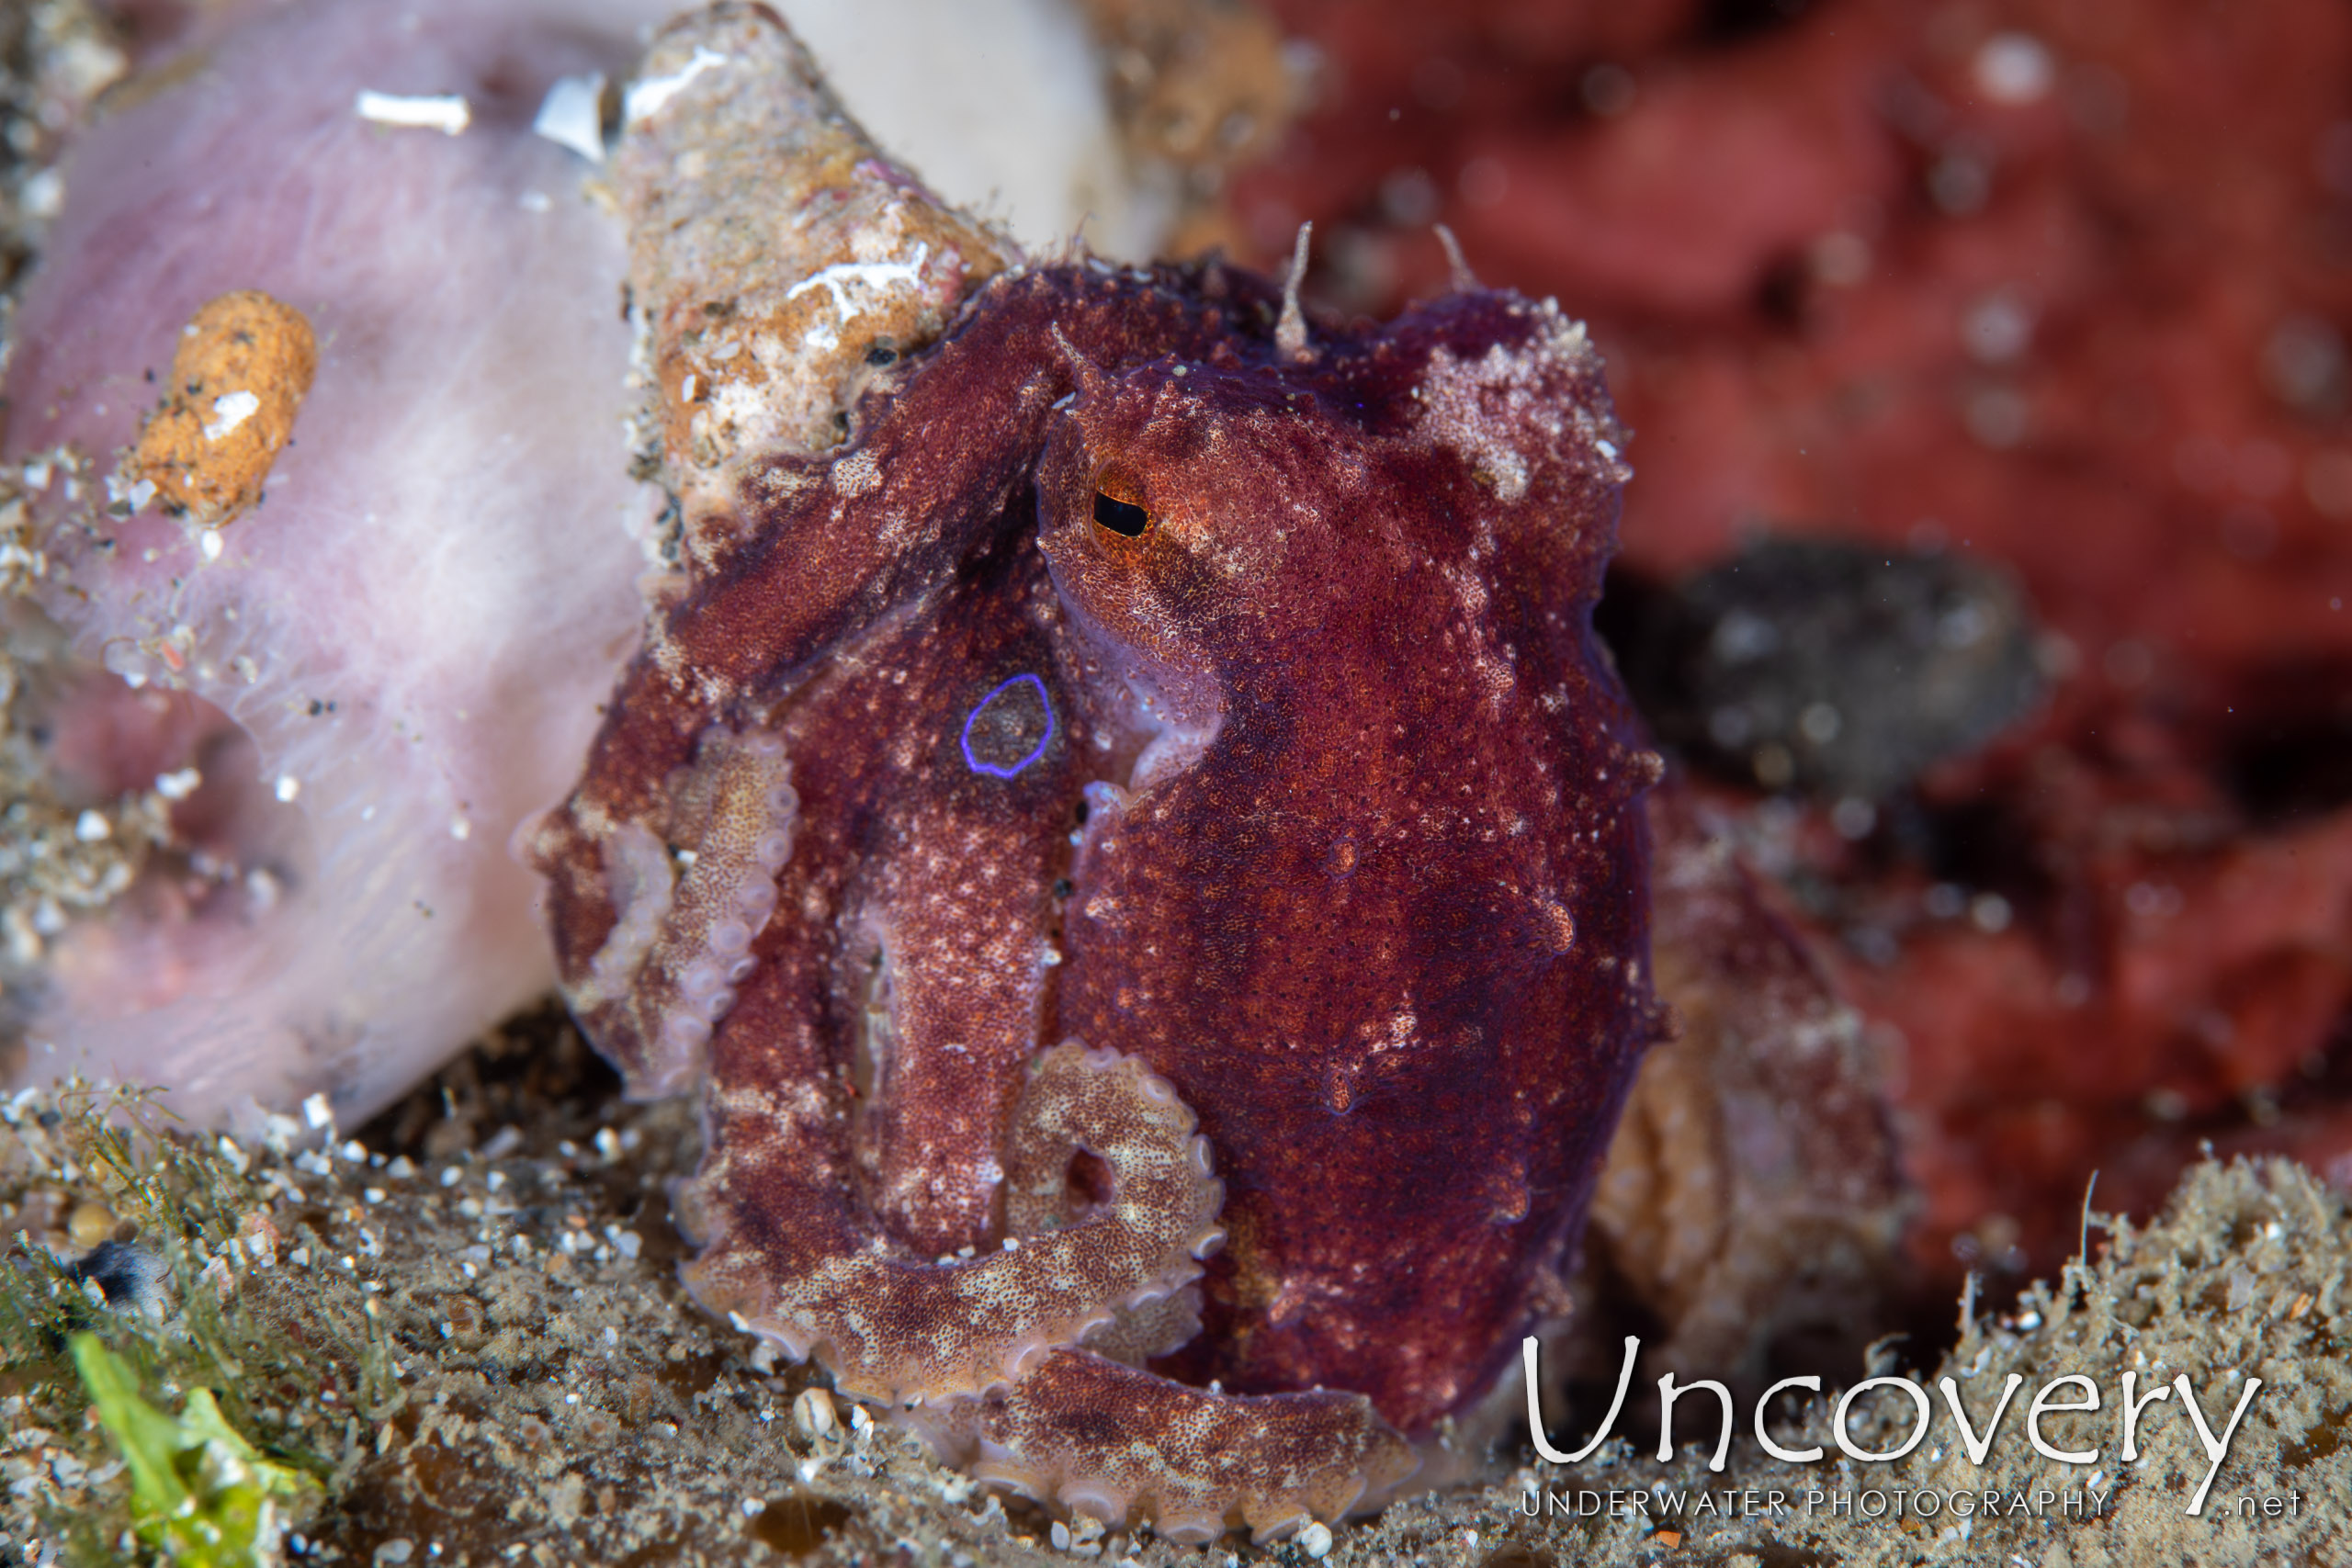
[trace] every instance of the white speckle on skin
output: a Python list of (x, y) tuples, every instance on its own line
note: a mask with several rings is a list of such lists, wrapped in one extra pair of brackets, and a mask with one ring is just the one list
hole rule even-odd
[(882, 478), (877, 461), (871, 452), (862, 450), (835, 463), (831, 472), (832, 485), (837, 493), (845, 499), (854, 499), (871, 492), (881, 485)]
[(1463, 361), (1442, 349), (1432, 355), (1419, 396), (1426, 410), (1422, 428), (1430, 439), (1458, 451), (1478, 477), (1503, 502), (1516, 502), (1527, 492), (1531, 478), (1530, 463), (1518, 444), (1526, 441), (1555, 446), (1564, 439), (1565, 428), (1544, 381), (1545, 357), (1540, 354), (1512, 354), (1498, 344), (1477, 361)]

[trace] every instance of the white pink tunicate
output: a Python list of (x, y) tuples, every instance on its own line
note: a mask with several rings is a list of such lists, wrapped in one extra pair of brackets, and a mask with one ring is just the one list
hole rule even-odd
[[(89, 1077), (164, 1085), (184, 1115), (221, 1122), (327, 1093), (346, 1125), (388, 1102), (483, 1028), (553, 983), (533, 879), (508, 849), (516, 829), (576, 778), (603, 700), (638, 639), (658, 492), (630, 478), (631, 340), (622, 304), (628, 250), (589, 138), (534, 132), (558, 84), (627, 83), (643, 42), (676, 0), (296, 0), (290, 4), (161, 7), (185, 24), (144, 66), (155, 84), (85, 130), (64, 167), (65, 202), (12, 328), (5, 456), (57, 475), (37, 497), (53, 569), (39, 602), (88, 664), (55, 737), (60, 763), (99, 796), (198, 776), (170, 801), (182, 843), (107, 912), (48, 934), (17, 1066), (21, 1077)], [(1015, 126), (1028, 153), (943, 185), (976, 199), (1001, 186), (1027, 238), (1051, 243), (1089, 210), (1127, 212), (1080, 24), (1053, 0), (812, 0), (788, 5), (886, 141), (953, 163)], [(255, 512), (203, 531), (155, 511), (153, 489), (103, 484), (163, 389), (181, 327), (205, 301), (232, 289), (260, 289), (304, 313), (317, 337), (317, 376)], [(692, 1058), (732, 998), (788, 846), (793, 799), (780, 772), (763, 780), (730, 874), (678, 873), (649, 834), (613, 873), (632, 887), (609, 964), (616, 983), (684, 920), (710, 938), (708, 984), (686, 984), (664, 1031)], [(908, 38), (967, 61), (959, 80), (901, 68)], [(1001, 91), (1008, 73), (1064, 84), (1032, 102)], [(862, 79), (899, 84), (898, 104), (859, 98)], [(987, 105), (1007, 109), (984, 138), (968, 133)], [(81, 455), (77, 481), (47, 457), (63, 448)]]
[[(209, 1120), (327, 1091), (346, 1121), (375, 1109), (549, 978), (530, 878), (504, 850), (515, 824), (559, 792), (576, 767), (613, 671), (637, 637), (642, 528), (654, 499), (627, 476), (628, 331), (617, 310), (625, 248), (616, 224), (582, 197), (579, 158), (529, 132), (538, 100), (560, 76), (626, 70), (650, 5), (616, 1), (480, 6), (447, 1), (402, 6), (311, 6), (268, 13), (213, 46), (187, 80), (101, 120), (66, 164), (68, 200), (20, 311), (8, 389), (14, 456), (71, 445), (106, 472), (154, 400), (182, 323), (216, 294), (258, 288), (304, 312), (317, 335), (320, 369), (258, 509), (206, 539), (151, 509), (123, 520), (61, 514), (51, 552), (62, 568), (44, 604), (90, 658), (137, 685), (183, 690), (218, 709), (244, 755), (203, 770), (215, 787), (243, 791), (209, 852), (244, 877), (153, 891), (59, 933), (26, 1043), (27, 1070), (164, 1083), (183, 1112)], [(390, 125), (354, 111), (360, 91), (464, 97), (470, 118), (460, 134)]]

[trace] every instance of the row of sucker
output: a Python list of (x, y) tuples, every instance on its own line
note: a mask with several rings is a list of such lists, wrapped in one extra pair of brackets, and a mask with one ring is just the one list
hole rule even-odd
[(790, 853), (798, 807), (782, 739), (763, 732), (741, 734), (720, 727), (704, 735), (695, 762), (673, 784), (667, 849), (633, 823), (613, 834), (605, 846), (607, 880), (617, 922), (570, 999), (583, 1015), (609, 998), (620, 998), (642, 1052), (630, 1075), (630, 1092), (640, 1099), (678, 1091), (701, 1076), (714, 1029), (734, 1005), (738, 987), (757, 963), (751, 949), (776, 907), (778, 875)]
[(566, 1001), (582, 1016), (628, 996), (652, 952), (675, 894), (676, 872), (666, 846), (645, 826), (630, 821), (622, 825), (606, 841), (604, 852), (606, 890), (616, 919), (611, 931), (592, 959), (587, 978), (566, 988)]

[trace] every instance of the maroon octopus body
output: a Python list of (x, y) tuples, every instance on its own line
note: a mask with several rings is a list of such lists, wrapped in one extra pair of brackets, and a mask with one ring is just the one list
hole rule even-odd
[[(1401, 1447), (1488, 1393), (1530, 1323), (1555, 1305), (1596, 1168), (1657, 1010), (1649, 989), (1643, 790), (1657, 775), (1588, 621), (1613, 537), (1623, 465), (1597, 356), (1554, 306), (1465, 288), (1382, 326), (1282, 331), (1272, 289), (1222, 265), (1128, 272), (1090, 263), (1010, 274), (987, 286), (951, 336), (863, 406), (854, 438), (828, 457), (767, 461), (741, 478), (739, 544), (666, 607), (613, 703), (583, 781), (536, 838), (570, 998), (594, 1040), (648, 1096), (707, 1079), (708, 1155), (681, 1209), (705, 1247), (687, 1273), (704, 1303), (828, 1365), (845, 1392), (888, 1401), (980, 1472), (1180, 1535), (1287, 1528), (1399, 1479)], [(1132, 1239), (1176, 1209), (1179, 1252)], [(1002, 1315), (1004, 1342), (966, 1345), (972, 1320)], [(1122, 1109), (1070, 1109), (1116, 1078)]]

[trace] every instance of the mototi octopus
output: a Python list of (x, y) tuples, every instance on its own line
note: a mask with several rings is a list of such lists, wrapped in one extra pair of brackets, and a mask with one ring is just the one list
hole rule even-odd
[(573, 792), (531, 835), (571, 1007), (639, 1097), (703, 1086), (707, 1152), (676, 1207), (699, 1252), (685, 1275), (700, 1303), (830, 1373), (985, 1479), (1183, 1541), (1246, 1525), (1264, 1539), (1392, 1493), (1494, 1389), (1532, 1325), (1556, 1314), (1597, 1168), (1659, 1010), (1650, 986), (1645, 792), (1659, 773), (1589, 626), (1627, 475), (1597, 355), (1559, 310), (1470, 283), (1385, 325), (1307, 322), (1294, 296), (1221, 263), (1137, 270), (1086, 261), (1008, 269), (979, 288), (944, 340), (867, 390), (842, 446), (746, 464), (729, 521), (656, 612)]

